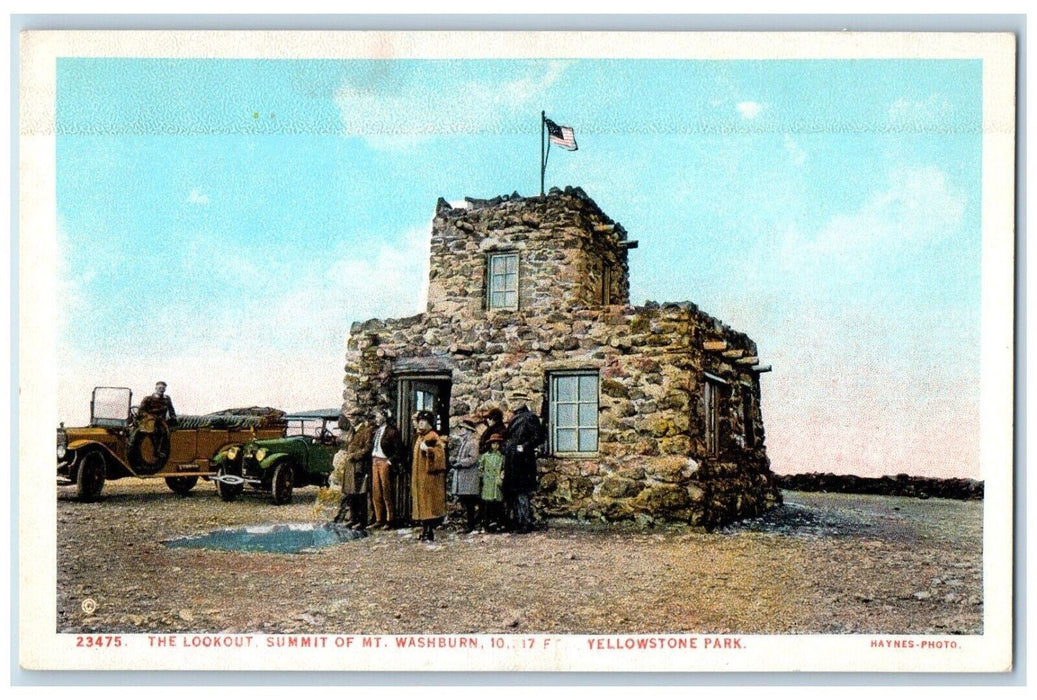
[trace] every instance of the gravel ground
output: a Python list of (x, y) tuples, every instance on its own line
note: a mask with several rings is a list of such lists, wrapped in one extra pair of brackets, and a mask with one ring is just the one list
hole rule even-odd
[(101, 503), (78, 504), (70, 487), (58, 489), (58, 632), (416, 633), (896, 633), (982, 633), (982, 502), (858, 495), (785, 492), (786, 505), (764, 516), (709, 534), (679, 525), (644, 530), (560, 522), (528, 535), (486, 534), (463, 535), (449, 525), (438, 531), (435, 545), (418, 544), (415, 530), (380, 531), (362, 539), (294, 554), (168, 548), (162, 541), (228, 527), (315, 521), (315, 487), (296, 491), (294, 503), (278, 508), (258, 493), (224, 504), (204, 481), (188, 497), (177, 497), (161, 483), (128, 479), (107, 483)]

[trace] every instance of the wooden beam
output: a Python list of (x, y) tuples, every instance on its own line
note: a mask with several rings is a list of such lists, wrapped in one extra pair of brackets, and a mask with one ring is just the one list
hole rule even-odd
[(759, 364), (759, 358), (756, 356), (749, 356), (736, 360), (736, 364), (743, 365), (755, 365)]
[(703, 346), (704, 350), (709, 351), (722, 351), (727, 349), (727, 342), (722, 340), (718, 341), (707, 341), (709, 340), (703, 342)]
[(764, 373), (772, 371), (772, 365), (767, 365), (765, 366), (758, 366), (753, 368), (753, 371), (757, 373)]
[(733, 349), (722, 352), (722, 356), (726, 358), (732, 359), (741, 357), (744, 353), (744, 350), (740, 349)]

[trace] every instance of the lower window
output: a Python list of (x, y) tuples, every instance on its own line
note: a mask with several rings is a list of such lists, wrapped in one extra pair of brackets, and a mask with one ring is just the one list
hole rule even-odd
[(593, 453), (598, 451), (598, 373), (594, 371), (552, 374), (550, 378), (550, 404), (551, 448), (552, 452), (576, 453)]

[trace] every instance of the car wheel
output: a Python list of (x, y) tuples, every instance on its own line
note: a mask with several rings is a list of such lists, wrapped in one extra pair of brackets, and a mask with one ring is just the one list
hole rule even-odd
[(103, 455), (98, 451), (92, 450), (85, 453), (82, 457), (82, 461), (79, 467), (76, 480), (78, 500), (82, 502), (92, 502), (97, 500), (103, 488), (106, 475), (106, 461)]
[(171, 490), (180, 495), (187, 495), (194, 487), (198, 481), (198, 476), (191, 476), (187, 477), (167, 477), (165, 480), (167, 485)]
[[(217, 480), (217, 488), (221, 499), (226, 502), (230, 502), (236, 499), (243, 491), (244, 484), (227, 484)], [(228, 475), (241, 477), (241, 465), (232, 465), (221, 467), (218, 472), (218, 476), (223, 476)]]
[(283, 505), (289, 503), (292, 497), (293, 483), (293, 474), (291, 465), (287, 462), (282, 462), (275, 467), (271, 484), (271, 492), (274, 505)]

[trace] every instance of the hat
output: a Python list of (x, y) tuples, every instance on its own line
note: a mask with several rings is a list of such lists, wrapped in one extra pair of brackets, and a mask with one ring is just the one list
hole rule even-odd
[(415, 422), (423, 420), (427, 421), (431, 425), (435, 425), (435, 416), (429, 411), (423, 410), (418, 412), (415, 418)]
[(482, 419), (481, 414), (475, 414), (471, 415), (462, 417), (460, 424), (462, 427), (466, 427), (472, 429), (478, 426)]
[(487, 409), (481, 413), (482, 419), (484, 421), (488, 421), (492, 419), (503, 422), (503, 413), (500, 408), (494, 406)]
[(499, 432), (495, 432), (490, 435), (487, 442), (490, 443), (503, 443), (505, 439), (503, 435)]
[(168, 386), (166, 382), (164, 381), (160, 381), (156, 382), (156, 387), (159, 386), (166, 387)]
[(531, 400), (531, 396), (527, 392), (519, 390), (509, 394), (509, 398), (510, 402), (515, 403), (522, 403), (527, 402)]

